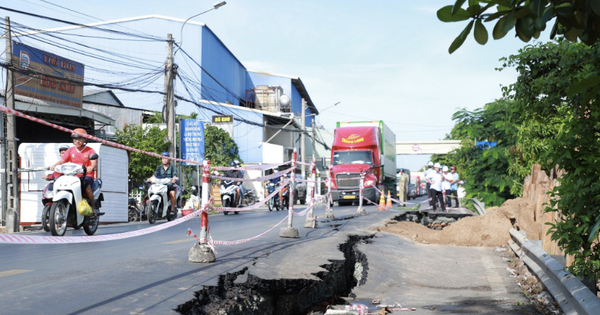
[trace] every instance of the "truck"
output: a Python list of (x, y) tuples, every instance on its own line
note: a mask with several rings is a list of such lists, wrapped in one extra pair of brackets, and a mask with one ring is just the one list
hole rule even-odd
[(331, 163), (330, 167), (331, 177), (330, 189), (333, 202), (337, 202), (341, 206), (348, 205), (359, 201), (359, 190), (361, 172), (365, 172), (363, 197), (377, 203), (379, 199), (379, 194), (375, 187), (384, 192), (395, 193), (396, 167), (396, 144), (395, 135), (382, 120), (372, 121), (337, 122), (331, 152)]

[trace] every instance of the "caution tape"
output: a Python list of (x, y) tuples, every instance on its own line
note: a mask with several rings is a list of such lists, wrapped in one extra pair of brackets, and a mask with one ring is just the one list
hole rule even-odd
[(76, 236), (72, 237), (68, 236), (34, 236), (26, 235), (4, 234), (0, 234), (0, 244), (65, 244), (84, 243), (110, 241), (118, 240), (145, 235), (172, 227), (187, 221), (198, 215), (202, 212), (202, 208), (192, 213), (172, 221), (160, 225), (154, 226), (144, 229), (128, 232), (106, 235), (80, 236)]
[[(55, 124), (46, 121), (20, 112), (0, 105), (0, 111), (20, 117), (41, 124), (66, 132), (79, 135), (88, 139), (96, 141), (107, 145), (126, 150), (149, 155), (154, 157), (163, 158), (163, 156), (153, 152), (149, 152), (134, 148), (123, 145), (110, 141), (86, 134), (80, 134), (71, 129)], [(168, 159), (181, 162), (186, 162), (192, 164), (201, 165), (201, 162), (185, 160), (177, 158), (172, 157), (168, 157)]]
[(275, 173), (263, 177), (251, 178), (248, 179), (244, 178), (238, 178), (226, 177), (218, 175), (210, 175), (210, 178), (222, 180), (241, 181), (264, 181), (269, 180), (283, 176), (285, 174), (289, 173), (293, 171), (293, 168), (289, 168), (289, 169)]
[(292, 160), (278, 164), (269, 164), (257, 165), (238, 167), (233, 167), (235, 168), (224, 166), (215, 166), (211, 167), (211, 169), (216, 170), (228, 170), (232, 169), (241, 170), (266, 170), (276, 168), (292, 163)]

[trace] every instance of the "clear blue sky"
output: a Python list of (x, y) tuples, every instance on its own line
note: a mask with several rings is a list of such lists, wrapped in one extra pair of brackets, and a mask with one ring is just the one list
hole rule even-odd
[[(317, 122), (332, 131), (336, 121), (363, 120), (384, 120), (396, 134), (398, 141), (439, 140), (453, 128), (451, 116), (459, 108), (475, 109), (502, 96), (501, 86), (513, 83), (517, 77), (514, 70), (495, 71), (501, 64), (499, 59), (516, 53), (526, 44), (514, 38), (514, 32), (509, 33), (503, 40), (495, 41), (491, 38), (491, 26), (486, 25), (490, 34), (490, 41), (484, 46), (477, 44), (471, 36), (457, 52), (449, 56), (447, 49), (466, 23), (444, 23), (437, 20), (436, 11), (455, 0), (405, 1), (401, 0), (361, 1), (355, 0), (335, 1), (228, 0), (225, 6), (192, 19), (208, 25), (225, 44), (248, 69), (301, 77), (315, 105), (321, 110), (340, 102), (337, 106), (324, 110)], [(82, 23), (87, 23), (154, 14), (186, 19), (211, 7), (217, 0), (205, 1), (138, 1), (13, 0), (2, 5), (12, 8)], [(38, 28), (57, 27), (61, 25), (0, 10), (3, 16), (8, 15), (15, 21)], [(428, 156), (407, 157), (399, 155), (399, 163), (412, 169), (427, 162)], [(55, 5), (75, 10), (86, 15), (63, 9)], [(543, 34), (541, 40), (546, 41), (549, 37)]]

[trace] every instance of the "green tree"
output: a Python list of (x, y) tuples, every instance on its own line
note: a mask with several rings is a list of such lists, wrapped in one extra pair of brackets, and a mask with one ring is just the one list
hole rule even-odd
[[(437, 13), (438, 19), (444, 22), (456, 22), (470, 20), (464, 29), (453, 42), (449, 48), (449, 53), (456, 51), (464, 42), (472, 30), (476, 41), (482, 45), (486, 44), (489, 36), (484, 23), (490, 23), (495, 22), (492, 32), (493, 39), (501, 39), (514, 28), (517, 36), (524, 42), (528, 42), (533, 38), (539, 38), (541, 32), (545, 30), (548, 22), (555, 19), (550, 35), (551, 40), (559, 33), (572, 42), (579, 40), (589, 45), (596, 43), (600, 35), (600, 2), (585, 0), (489, 0), (480, 1), (476, 0), (456, 0), (454, 4), (439, 9)], [(462, 8), (467, 1), (466, 8)]]
[(217, 127), (208, 125), (205, 129), (205, 159), (210, 161), (212, 166), (229, 166), (229, 163), (234, 160), (238, 160), (242, 163), (239, 156), (239, 150), (237, 145), (226, 131)]
[[(115, 134), (116, 142), (134, 148), (149, 152), (160, 153), (168, 150), (169, 143), (164, 141), (167, 133), (166, 129), (161, 131), (158, 127), (148, 127), (144, 128), (138, 125), (128, 125), (122, 130), (118, 130)], [(140, 153), (128, 151), (129, 157), (129, 178), (132, 188), (137, 187), (153, 174), (157, 166), (161, 163), (159, 158)]]
[[(442, 161), (448, 165), (454, 165), (458, 168), (461, 178), (466, 183), (465, 188), (469, 197), (475, 197), (490, 206), (499, 206), (506, 200), (519, 195), (521, 191), (519, 184), (526, 174), (510, 171), (510, 150), (514, 147), (518, 131), (519, 115), (513, 109), (512, 102), (505, 100), (498, 100), (473, 111), (462, 109), (453, 114), (452, 118), (456, 123), (447, 139), (461, 140), (461, 147), (449, 153)], [(478, 147), (476, 141), (496, 142), (495, 146)], [(431, 160), (441, 161), (440, 157), (434, 156)]]
[(515, 110), (519, 112), (524, 120), (518, 138), (518, 152), (539, 162), (548, 170), (556, 165), (567, 172), (559, 180), (560, 184), (551, 192), (552, 200), (546, 211), (558, 212), (563, 219), (551, 224), (552, 239), (557, 241), (566, 254), (574, 256), (575, 260), (569, 269), (575, 274), (585, 276), (598, 275), (600, 271), (600, 245), (592, 243), (598, 238), (598, 226), (600, 222), (600, 164), (597, 157), (600, 143), (600, 106), (596, 97), (599, 87), (592, 85), (583, 88), (580, 93), (572, 94), (568, 92), (576, 83), (600, 76), (600, 49), (597, 45), (589, 46), (561, 40), (555, 42), (526, 46), (519, 53), (506, 59), (505, 67), (514, 67), (519, 73), (517, 82), (506, 88), (505, 96), (515, 100)]

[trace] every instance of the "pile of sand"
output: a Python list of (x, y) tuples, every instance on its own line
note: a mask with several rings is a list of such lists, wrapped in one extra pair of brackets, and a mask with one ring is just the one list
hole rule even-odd
[(487, 214), (480, 216), (466, 217), (441, 230), (432, 230), (418, 223), (404, 221), (400, 222), (393, 220), (378, 228), (378, 230), (403, 236), (420, 243), (465, 246), (504, 246), (510, 237), (509, 230), (511, 228), (527, 232), (527, 237), (534, 240), (539, 238), (542, 230), (539, 223), (534, 221), (534, 210), (527, 200), (520, 198), (507, 201), (500, 207), (486, 209)]

